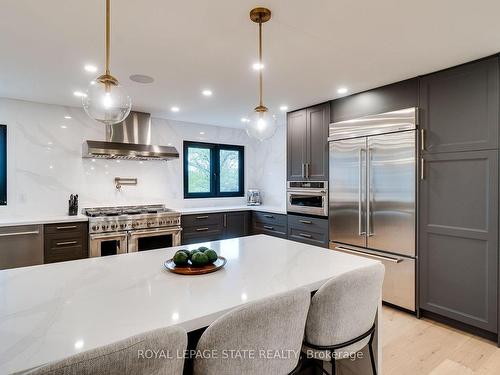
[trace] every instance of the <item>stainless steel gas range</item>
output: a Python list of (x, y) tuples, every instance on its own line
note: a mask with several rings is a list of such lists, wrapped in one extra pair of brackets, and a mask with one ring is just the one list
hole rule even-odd
[(89, 237), (90, 257), (96, 257), (157, 249), (180, 245), (181, 239), (181, 213), (169, 209), (162, 205), (145, 205), (143, 206), (101, 207), (84, 209), (83, 213), (89, 217)]

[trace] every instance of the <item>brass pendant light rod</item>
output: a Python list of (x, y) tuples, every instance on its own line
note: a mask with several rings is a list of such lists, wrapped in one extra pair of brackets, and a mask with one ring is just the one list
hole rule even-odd
[(105, 73), (106, 75), (110, 75), (109, 65), (110, 57), (110, 0), (106, 0), (106, 6), (105, 37)]
[(109, 90), (110, 85), (118, 85), (118, 80), (111, 75), (109, 66), (110, 66), (110, 16), (111, 6), (110, 4), (111, 0), (106, 0), (105, 15), (105, 73), (97, 78), (96, 80), (101, 83), (105, 85), (107, 90)]
[(262, 60), (263, 62), (262, 55), (262, 23), (263, 22), (259, 21), (259, 71), (259, 106), (263, 108), (263, 67)]
[(271, 16), (271, 11), (266, 8), (259, 7), (251, 10), (250, 15), (250, 19), (254, 22), (259, 23), (259, 47), (258, 45), (259, 61), (259, 105), (254, 109), (258, 112), (264, 112), (268, 110), (263, 103), (263, 61), (262, 54), (263, 56), (262, 39), (262, 24), (270, 20)]

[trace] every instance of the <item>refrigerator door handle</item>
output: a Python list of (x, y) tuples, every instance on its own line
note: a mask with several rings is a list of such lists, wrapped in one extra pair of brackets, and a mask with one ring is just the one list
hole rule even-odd
[(373, 234), (371, 226), (371, 186), (372, 188), (371, 179), (371, 153), (372, 149), (371, 148), (367, 148), (367, 152), (366, 157), (367, 158), (366, 165), (367, 165), (366, 169), (367, 177), (366, 176), (367, 182), (367, 195), (366, 212), (367, 220), (366, 218), (367, 226), (366, 230), (367, 234), (368, 238), (369, 237), (373, 236)]
[(360, 148), (359, 151), (359, 173), (358, 194), (358, 232), (359, 236), (365, 236), (366, 232), (362, 230), (362, 189), (363, 171), (363, 167), (362, 163), (363, 157), (363, 151), (366, 151), (362, 148)]

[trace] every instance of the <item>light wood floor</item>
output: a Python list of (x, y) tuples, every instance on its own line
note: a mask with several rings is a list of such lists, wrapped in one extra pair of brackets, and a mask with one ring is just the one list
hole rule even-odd
[(383, 350), (383, 375), (496, 375), (500, 374), (500, 350), (495, 343), (426, 319), (417, 319), (410, 315), (388, 307), (384, 306), (383, 315), (382, 340)]

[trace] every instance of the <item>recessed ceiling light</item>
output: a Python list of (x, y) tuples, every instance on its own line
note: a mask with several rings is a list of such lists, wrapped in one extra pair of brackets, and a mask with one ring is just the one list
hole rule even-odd
[(65, 125), (61, 125), (61, 126), (62, 129), (66, 129), (68, 127)]
[(87, 94), (80, 91), (75, 91), (73, 94), (74, 96), (79, 97), (86, 97), (87, 95)]
[(207, 89), (206, 89), (202, 91), (202, 95), (206, 96), (209, 97), (207, 96), (212, 96), (212, 94), (213, 94), (211, 90)]
[(340, 94), (344, 94), (348, 92), (348, 89), (344, 87), (341, 87), (336, 91)]
[(198, 133), (201, 135), (204, 135), (206, 133), (202, 131), (203, 132)]
[(180, 108), (176, 106), (172, 106), (174, 107), (171, 107), (171, 111), (174, 112), (179, 112)]
[(97, 67), (93, 65), (88, 65), (90, 64), (86, 65), (85, 64), (84, 69), (88, 72), (94, 73), (97, 72)]
[(247, 118), (241, 118), (241, 122), (246, 123), (248, 123), (250, 120)]
[(154, 78), (150, 76), (141, 74), (136, 74), (129, 76), (129, 79), (135, 82), (145, 84), (149, 84), (154, 82)]
[(252, 66), (253, 69), (256, 70), (260, 70), (264, 69), (264, 64), (258, 63), (259, 62), (255, 63)]
[(288, 110), (288, 106), (284, 105), (283, 105), (281, 106), (280, 107), (280, 111), (287, 111)]
[(72, 119), (72, 117), (70, 116), (64, 116), (65, 119)]

